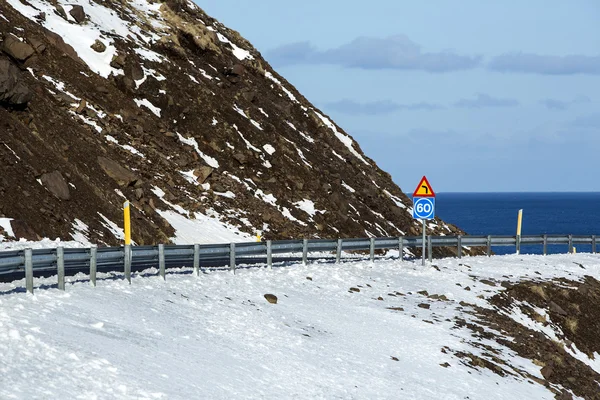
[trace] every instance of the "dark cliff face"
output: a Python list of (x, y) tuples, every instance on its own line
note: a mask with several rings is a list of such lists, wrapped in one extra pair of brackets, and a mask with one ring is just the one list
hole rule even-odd
[[(126, 0), (84, 1), (7, 0), (0, 3), (0, 29), (3, 39), (0, 52), (0, 217), (11, 218), (17, 237), (86, 237), (92, 241), (113, 245), (120, 241), (114, 224), (121, 226), (121, 207), (126, 198), (132, 202), (133, 239), (139, 244), (160, 242), (178, 237), (182, 219), (201, 226), (207, 215), (250, 235), (261, 234), (266, 238), (395, 236), (417, 234), (420, 228), (410, 215), (411, 202), (343, 130), (308, 102), (296, 89), (274, 71), (248, 41), (204, 13), (196, 4), (182, 0), (152, 3)], [(449, 234), (457, 229), (437, 220), (430, 226), (432, 231)]]

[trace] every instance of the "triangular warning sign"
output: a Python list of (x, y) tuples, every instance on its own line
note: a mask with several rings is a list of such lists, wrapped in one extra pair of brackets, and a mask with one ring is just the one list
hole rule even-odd
[(435, 197), (435, 193), (432, 188), (427, 179), (424, 175), (419, 184), (415, 190), (413, 194), (413, 197)]

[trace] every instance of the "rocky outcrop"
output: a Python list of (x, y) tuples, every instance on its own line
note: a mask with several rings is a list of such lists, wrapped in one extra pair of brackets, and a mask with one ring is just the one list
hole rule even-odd
[(22, 106), (27, 104), (32, 98), (33, 94), (23, 81), (21, 76), (21, 72), (10, 60), (0, 57), (0, 103), (15, 106)]
[(66, 181), (62, 175), (59, 171), (52, 171), (54, 172), (43, 174), (41, 177), (41, 182), (51, 193), (57, 197), (62, 200), (70, 200), (70, 194), (69, 187)]

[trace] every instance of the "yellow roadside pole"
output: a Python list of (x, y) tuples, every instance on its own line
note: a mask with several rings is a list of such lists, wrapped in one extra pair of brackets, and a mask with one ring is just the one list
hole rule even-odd
[(124, 218), (124, 227), (125, 245), (130, 245), (131, 243), (131, 235), (130, 214), (130, 205), (129, 201), (125, 201), (124, 206), (123, 204)]
[(262, 238), (260, 234), (257, 234), (256, 237), (256, 242), (261, 242), (262, 240)]
[(523, 209), (520, 209), (518, 213), (517, 231), (516, 242), (516, 254), (520, 254), (521, 238), (522, 221), (523, 213)]
[(131, 284), (131, 264), (132, 259), (131, 246), (131, 235), (130, 212), (130, 205), (129, 201), (125, 201), (123, 205), (124, 219), (124, 238), (125, 242), (124, 253), (124, 269), (125, 279)]

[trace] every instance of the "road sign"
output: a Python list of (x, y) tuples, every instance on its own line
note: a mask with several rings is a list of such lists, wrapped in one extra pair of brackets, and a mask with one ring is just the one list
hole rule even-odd
[(415, 190), (413, 194), (413, 197), (420, 197), (433, 198), (435, 197), (435, 193), (432, 188), (427, 179), (424, 175), (419, 184)]
[(435, 215), (435, 197), (415, 197), (413, 200), (413, 218), (418, 219), (426, 220), (430, 219), (434, 219)]

